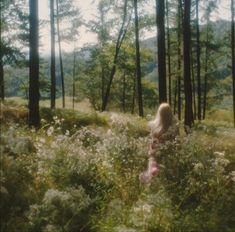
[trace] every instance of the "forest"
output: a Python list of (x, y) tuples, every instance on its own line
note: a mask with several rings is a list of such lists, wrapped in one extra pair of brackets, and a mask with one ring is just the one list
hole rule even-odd
[[(85, 2), (76, 0), (0, 0), (0, 188), (0, 232), (193, 232), (235, 232), (235, 60), (235, 0), (94, 0)], [(156, 142), (150, 125), (156, 123), (163, 128), (165, 114), (161, 122), (157, 120), (162, 103), (167, 103), (173, 116), (172, 121), (177, 125), (177, 133), (170, 140), (157, 138), (157, 147), (149, 157), (149, 150)], [(141, 182), (141, 175), (150, 164), (150, 158), (156, 162), (157, 171), (148, 184)]]

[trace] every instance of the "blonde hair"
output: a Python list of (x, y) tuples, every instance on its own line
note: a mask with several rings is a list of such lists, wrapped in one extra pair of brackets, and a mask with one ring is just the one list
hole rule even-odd
[(160, 137), (158, 136), (160, 136), (167, 131), (169, 127), (173, 125), (175, 123), (174, 116), (171, 109), (169, 104), (167, 103), (162, 103), (159, 107), (155, 118), (154, 120), (149, 122), (149, 128), (150, 126), (152, 136)]

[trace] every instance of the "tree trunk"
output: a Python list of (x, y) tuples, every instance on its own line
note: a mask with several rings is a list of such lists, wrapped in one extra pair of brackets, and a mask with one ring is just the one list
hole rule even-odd
[(122, 108), (123, 112), (126, 112), (126, 75), (124, 72), (123, 77), (123, 85), (122, 100)]
[(197, 86), (198, 104), (197, 114), (198, 116), (198, 120), (201, 120), (201, 67), (200, 58), (201, 54), (200, 42), (200, 38), (199, 21), (199, 0), (197, 0), (196, 3), (196, 42), (197, 66)]
[(64, 76), (63, 61), (62, 57), (61, 42), (60, 30), (59, 19), (59, 11), (58, 0), (56, 0), (56, 4), (57, 18), (56, 17), (57, 21), (57, 33), (58, 37), (59, 53), (60, 67), (61, 79), (62, 95), (62, 105), (64, 109), (65, 107), (65, 93), (64, 80)]
[(234, 128), (235, 126), (235, 11), (234, 0), (231, 0), (231, 18), (232, 16), (231, 25), (231, 44), (232, 60), (232, 74), (233, 90), (233, 112)]
[(170, 33), (169, 22), (169, 5), (168, 0), (166, 0), (166, 7), (167, 23), (167, 47), (168, 53), (167, 51), (168, 67), (168, 92), (169, 102), (170, 106), (172, 103), (172, 99), (171, 94), (172, 90), (170, 89), (172, 88), (171, 81), (172, 83), (171, 76), (171, 53), (170, 55), (171, 49)]
[(74, 46), (73, 61), (73, 84), (72, 99), (72, 107), (74, 110), (75, 106), (75, 83), (76, 69), (76, 57), (75, 46)]
[(132, 106), (131, 113), (134, 114), (135, 110), (135, 106), (136, 92), (136, 78), (134, 75), (134, 77), (133, 80), (134, 78), (133, 85), (133, 93), (132, 102)]
[(191, 4), (191, 0), (185, 0), (184, 3), (184, 10), (183, 29), (184, 31), (183, 35), (184, 45), (183, 43), (184, 63), (184, 83), (185, 103), (185, 120), (184, 122), (186, 127), (191, 127), (194, 121), (193, 117), (192, 102), (192, 95), (191, 74), (191, 69), (190, 71), (191, 63), (191, 59), (190, 54), (191, 48), (191, 35), (190, 22)]
[(136, 54), (136, 75), (137, 93), (138, 104), (139, 112), (139, 116), (143, 117), (144, 113), (143, 110), (142, 93), (141, 75), (140, 55), (139, 40), (139, 30), (138, 13), (138, 7), (137, 0), (134, 0), (134, 4), (135, 18), (135, 36)]
[(164, 0), (156, 0), (156, 15), (157, 33), (157, 37), (158, 57), (158, 65), (159, 85), (159, 103), (166, 102), (167, 100), (166, 78), (166, 58), (165, 39), (165, 13), (165, 5)]
[(1, 24), (2, 20), (2, 5), (0, 5), (0, 97), (3, 102), (5, 97), (4, 86), (4, 74), (3, 61), (3, 57), (2, 40), (2, 22)]
[(54, 0), (50, 0), (50, 15), (51, 33), (51, 108), (54, 109), (56, 104), (56, 82), (55, 65), (55, 30), (54, 25), (55, 27), (54, 18)]
[(117, 62), (118, 57), (121, 46), (124, 39), (127, 31), (125, 28), (126, 19), (127, 11), (127, 0), (125, 0), (123, 11), (124, 9), (124, 11), (122, 24), (120, 29), (119, 32), (118, 38), (116, 44), (115, 53), (113, 61), (113, 63), (109, 77), (109, 81), (108, 81), (106, 90), (104, 96), (102, 100), (102, 105), (101, 110), (104, 111), (105, 111), (108, 103), (111, 87), (114, 76), (116, 72), (116, 68)]
[[(193, 107), (193, 116), (195, 120), (197, 116), (197, 114), (196, 109), (197, 111), (196, 102), (196, 93), (195, 80), (194, 67), (194, 63), (192, 58), (191, 61), (191, 67), (192, 83), (192, 91)], [(193, 57), (192, 47), (191, 50), (191, 57)]]
[(30, 14), (29, 18), (30, 26), (29, 43), (30, 47), (29, 60), (29, 126), (33, 126), (37, 128), (40, 126), (39, 102), (39, 60), (38, 47), (39, 43), (38, 20), (38, 1), (36, 0), (30, 0), (29, 3)]
[(207, 71), (208, 73), (208, 64), (209, 54), (208, 50), (209, 36), (209, 29), (207, 24), (206, 44), (205, 57), (205, 65), (204, 74), (205, 72), (204, 77), (204, 86), (203, 103), (203, 119), (205, 119), (206, 115), (207, 98), (207, 88), (208, 76)]
[(181, 96), (181, 79), (182, 73), (181, 68), (182, 70), (181, 59), (181, 38), (182, 40), (181, 35), (182, 27), (181, 23), (182, 17), (182, 4), (181, 0), (178, 0), (178, 22), (177, 43), (178, 43), (177, 47), (178, 65), (177, 63), (178, 68), (177, 83), (178, 96), (177, 103), (178, 119), (181, 120), (181, 105), (182, 101)]
[(177, 111), (176, 112), (177, 102), (178, 85), (177, 80), (175, 80), (174, 83), (174, 97), (173, 101), (174, 99), (173, 106), (173, 108), (174, 106), (173, 111), (175, 115)]

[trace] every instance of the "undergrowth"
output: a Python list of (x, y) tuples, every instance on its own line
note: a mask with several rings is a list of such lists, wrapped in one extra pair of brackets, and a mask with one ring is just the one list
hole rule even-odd
[(169, 142), (160, 147), (156, 155), (161, 170), (149, 186), (142, 186), (139, 181), (139, 174), (146, 168), (147, 162), (148, 130), (147, 121), (130, 115), (89, 113), (82, 113), (58, 110), (53, 111), (43, 108), (42, 113), (42, 127), (37, 131), (28, 128), (21, 120), (6, 120), (2, 126), (1, 141), (1, 196), (1, 231), (8, 232), (37, 232), (41, 231), (50, 232), (75, 232), (79, 231), (116, 232), (188, 232), (192, 231), (201, 232), (233, 232), (235, 227), (235, 143), (235, 132), (229, 125), (210, 122), (196, 123), (190, 134), (186, 135), (182, 133), (174, 142)]

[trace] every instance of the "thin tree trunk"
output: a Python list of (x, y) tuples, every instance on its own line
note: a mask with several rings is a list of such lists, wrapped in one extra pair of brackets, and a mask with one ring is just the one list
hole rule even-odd
[(56, 0), (56, 7), (57, 15), (56, 20), (57, 18), (57, 32), (58, 38), (59, 52), (60, 68), (61, 77), (62, 97), (62, 105), (64, 109), (65, 107), (65, 94), (64, 77), (63, 61), (62, 57), (61, 42), (60, 30), (59, 19), (59, 9), (58, 0)]
[(184, 32), (183, 34), (184, 42), (183, 46), (184, 60), (184, 83), (185, 103), (185, 121), (184, 119), (185, 126), (190, 127), (192, 126), (194, 119), (193, 120), (192, 100), (192, 94), (191, 73), (191, 69), (190, 71), (191, 63), (191, 58), (190, 54), (191, 48), (191, 35), (190, 22), (191, 4), (191, 0), (185, 0), (184, 3), (184, 11), (183, 28)]
[(172, 90), (171, 89), (172, 87), (171, 82), (172, 84), (171, 75), (172, 75), (171, 72), (171, 54), (170, 56), (171, 48), (170, 34), (169, 21), (169, 5), (168, 0), (166, 0), (166, 7), (167, 23), (167, 47), (168, 53), (167, 51), (168, 67), (168, 90), (169, 102), (170, 106), (172, 103), (172, 99), (171, 94)]
[(235, 126), (235, 11), (234, 0), (231, 0), (231, 18), (232, 16), (231, 25), (231, 44), (232, 60), (232, 74), (233, 90), (233, 112), (234, 128)]
[(159, 103), (166, 102), (167, 100), (167, 96), (166, 77), (166, 58), (165, 39), (165, 5), (164, 0), (156, 0), (156, 17), (157, 31), (157, 35), (158, 55), (158, 66), (159, 86)]
[[(195, 120), (197, 116), (196, 98), (196, 94), (195, 81), (194, 66), (193, 59), (191, 59), (191, 66), (192, 82), (192, 90), (193, 106), (193, 116)], [(193, 57), (192, 47), (191, 50), (191, 57)]]
[(181, 105), (182, 101), (181, 94), (181, 77), (182, 73), (181, 68), (182, 70), (181, 59), (181, 35), (182, 27), (181, 23), (182, 17), (182, 4), (181, 0), (178, 0), (178, 28), (177, 37), (178, 37), (177, 41), (178, 43), (177, 47), (178, 65), (177, 63), (178, 69), (177, 81), (178, 93), (178, 99), (177, 103), (178, 119), (181, 120)]
[(123, 112), (126, 112), (126, 75), (124, 72), (123, 77), (123, 85), (122, 100), (122, 106)]
[(208, 73), (207, 75), (208, 69), (208, 62), (209, 54), (208, 50), (209, 36), (209, 29), (207, 24), (206, 44), (205, 57), (205, 65), (204, 74), (205, 72), (204, 77), (204, 86), (203, 103), (203, 119), (207, 118), (206, 117), (206, 113), (207, 99), (207, 93), (208, 77)]
[(72, 99), (72, 107), (74, 110), (75, 106), (75, 83), (76, 69), (76, 56), (75, 47), (74, 45), (73, 60), (73, 84)]
[(198, 104), (197, 114), (198, 116), (198, 120), (201, 120), (201, 66), (200, 59), (201, 53), (200, 42), (200, 38), (199, 21), (199, 0), (197, 0), (196, 3), (196, 42), (197, 60), (197, 86)]
[(111, 87), (114, 76), (116, 72), (116, 68), (117, 62), (118, 57), (121, 46), (126, 34), (127, 30), (126, 31), (125, 26), (127, 11), (127, 0), (125, 0), (124, 7), (124, 12), (122, 24), (121, 29), (120, 27), (118, 38), (116, 44), (115, 53), (113, 61), (113, 63), (109, 77), (109, 81), (108, 81), (106, 90), (104, 96), (102, 100), (102, 106), (101, 110), (104, 111), (105, 111), (108, 103)]
[(178, 85), (177, 80), (175, 80), (174, 83), (174, 110), (173, 111), (175, 115), (176, 113), (177, 103), (177, 99)]
[(102, 102), (104, 98), (105, 88), (105, 74), (103, 65), (102, 63), (101, 72), (101, 90)]
[(0, 5), (0, 97), (3, 102), (5, 97), (4, 86), (4, 75), (3, 60), (3, 56), (2, 39), (2, 22), (1, 24), (2, 20), (2, 5)]
[(133, 91), (132, 106), (131, 112), (133, 115), (135, 110), (135, 106), (136, 92), (136, 77), (134, 76)]
[(30, 14), (29, 19), (30, 25), (29, 46), (30, 44), (29, 61), (29, 126), (33, 126), (37, 128), (40, 126), (39, 102), (39, 55), (38, 51), (39, 39), (39, 34), (38, 29), (39, 31), (38, 14), (38, 1), (36, 0), (30, 0), (29, 3)]
[(138, 9), (138, 5), (137, 0), (134, 0), (134, 4), (135, 18), (135, 36), (136, 54), (136, 76), (137, 92), (138, 104), (139, 112), (139, 116), (143, 117), (144, 113), (143, 110), (142, 93), (141, 75), (140, 55), (139, 40), (139, 28)]
[(54, 0), (50, 0), (50, 15), (51, 33), (51, 108), (54, 109), (56, 104), (56, 82), (55, 65), (55, 31), (54, 24), (55, 26), (54, 19)]

